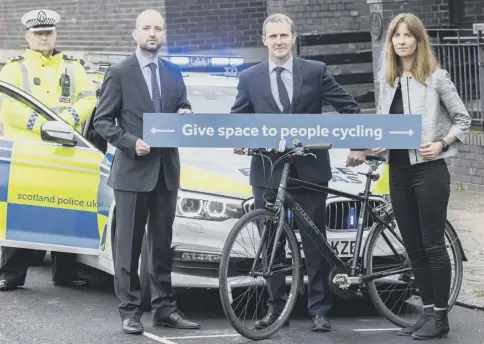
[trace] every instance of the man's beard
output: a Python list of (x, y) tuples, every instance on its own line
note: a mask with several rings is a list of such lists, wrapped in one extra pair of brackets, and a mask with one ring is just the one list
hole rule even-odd
[(140, 45), (140, 49), (151, 53), (155, 53), (159, 51), (162, 45), (162, 43), (161, 42), (154, 45), (153, 45), (146, 43), (142, 45)]

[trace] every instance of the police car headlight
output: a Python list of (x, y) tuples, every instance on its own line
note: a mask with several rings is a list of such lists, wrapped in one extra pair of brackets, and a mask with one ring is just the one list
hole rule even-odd
[(243, 215), (242, 202), (237, 200), (198, 193), (180, 191), (177, 202), (176, 212), (176, 216), (180, 217), (198, 219), (217, 221), (222, 221), (231, 218), (239, 218)]

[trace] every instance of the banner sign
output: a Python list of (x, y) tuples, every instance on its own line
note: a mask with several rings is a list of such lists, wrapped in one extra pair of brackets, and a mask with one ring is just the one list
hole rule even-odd
[(187, 114), (145, 113), (143, 123), (143, 140), (152, 147), (245, 148), (278, 148), (281, 140), (285, 140), (288, 147), (296, 140), (304, 145), (311, 144), (332, 144), (333, 148), (373, 148), (378, 147), (390, 149), (418, 149), (421, 144), (421, 115), (383, 115), (351, 114), (347, 115), (337, 114)]

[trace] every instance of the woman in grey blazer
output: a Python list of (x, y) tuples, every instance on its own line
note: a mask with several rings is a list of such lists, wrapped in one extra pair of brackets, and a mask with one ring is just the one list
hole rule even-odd
[(419, 18), (412, 14), (404, 13), (395, 17), (389, 26), (380, 77), (378, 114), (422, 114), (422, 144), (420, 149), (410, 150), (404, 149), (398, 150), (374, 149), (373, 153), (386, 154), (390, 172), (390, 194), (395, 215), (405, 246), (411, 260), (416, 283), (419, 289), (424, 306), (424, 314), (414, 326), (402, 329), (398, 334), (410, 336), (420, 339), (428, 339), (446, 337), (449, 331), (447, 311), (451, 279), (451, 266), (445, 243), (445, 227), (450, 190), (450, 176), (445, 159), (458, 153), (458, 146), (468, 134), (471, 121), (469, 114), (447, 72), (440, 68), (434, 55), (423, 24)]

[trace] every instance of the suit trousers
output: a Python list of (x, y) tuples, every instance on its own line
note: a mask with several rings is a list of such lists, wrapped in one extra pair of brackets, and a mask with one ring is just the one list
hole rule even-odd
[[(19, 286), (24, 286), (28, 269), (37, 258), (44, 251), (30, 249), (26, 249), (11, 247), (2, 247), (1, 250), (0, 280), (7, 280), (10, 284), (15, 284)], [(53, 264), (52, 277), (53, 282), (61, 284), (69, 283), (71, 281), (78, 278), (77, 269), (77, 263), (76, 254), (65, 253), (61, 252), (51, 252), (52, 264)]]
[[(300, 231), (308, 279), (308, 312), (311, 316), (320, 315), (324, 315), (331, 309), (333, 302), (331, 293), (329, 287), (329, 275), (330, 269), (329, 265), (325, 260), (312, 240), (304, 231)], [(289, 188), (291, 194), (294, 198), (302, 207), (315, 224), (321, 231), (324, 236), (326, 236), (326, 204), (327, 194), (302, 188), (294, 189)], [(287, 302), (285, 276), (275, 276), (267, 279), (269, 294), (268, 307), (270, 313), (280, 314)], [(254, 187), (252, 187), (255, 205), (255, 208), (261, 208), (267, 202), (275, 202), (277, 190)], [(285, 255), (284, 244), (285, 246), (285, 238), (281, 238), (274, 260), (275, 265), (279, 259), (283, 259)], [(300, 227), (302, 226), (298, 219), (294, 216), (296, 225)], [(268, 236), (274, 238), (275, 232)], [(327, 182), (321, 185), (327, 186)]]
[(119, 310), (122, 320), (133, 317), (140, 319), (143, 312), (140, 308), (141, 298), (141, 288), (138, 270), (142, 244), (144, 235), (147, 235), (145, 242), (148, 250), (148, 271), (151, 296), (151, 305), (154, 312), (153, 315), (157, 320), (168, 316), (178, 308), (173, 294), (171, 281), (172, 261), (172, 231), (175, 215), (178, 191), (167, 191), (162, 172), (161, 166), (160, 173), (156, 187), (151, 192), (137, 192), (114, 190), (114, 195), (116, 203), (116, 225), (113, 243), (114, 268), (115, 272), (114, 281), (116, 294), (120, 301)]

